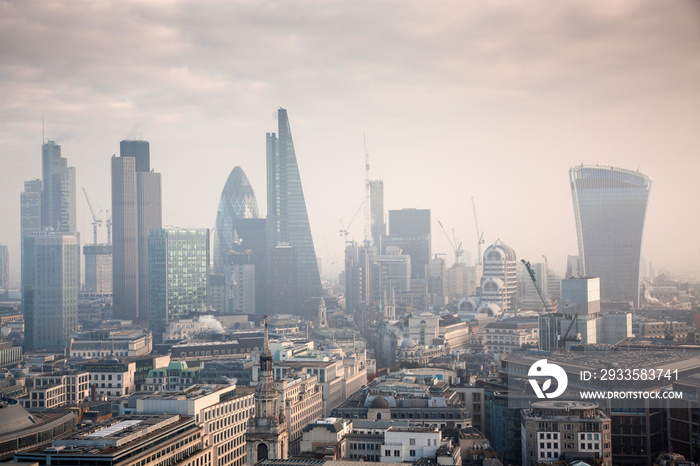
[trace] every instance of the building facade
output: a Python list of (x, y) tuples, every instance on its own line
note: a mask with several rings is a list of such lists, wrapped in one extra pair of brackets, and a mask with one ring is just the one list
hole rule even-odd
[(83, 249), (85, 257), (85, 291), (92, 293), (103, 294), (112, 294), (113, 273), (112, 254), (112, 245), (100, 244), (98, 245), (85, 245)]
[(582, 165), (572, 167), (569, 172), (571, 185), (578, 242), (580, 272), (583, 276), (600, 277), (601, 298), (602, 302), (631, 302), (635, 306), (639, 306), (639, 281), (642, 239), (648, 199), (652, 182), (651, 178), (638, 172), (609, 166), (587, 166)]
[(303, 192), (287, 111), (281, 107), (278, 111), (278, 135), (267, 133), (266, 138), (267, 158), (268, 250), (272, 250), (280, 243), (286, 243), (295, 250), (296, 262), (296, 296), (291, 297), (288, 302), (300, 305), (310, 298), (321, 296), (321, 286), (320, 275)]
[(386, 252), (387, 248), (392, 246), (400, 248), (404, 254), (409, 255), (411, 259), (411, 278), (425, 279), (429, 262), (431, 257), (431, 213), (429, 209), (413, 209), (389, 210), (389, 235), (382, 239), (382, 252)]
[(517, 260), (515, 252), (512, 248), (499, 239), (485, 250), (483, 258), (483, 274), (481, 280), (481, 304), (490, 303), (496, 304), (500, 307), (502, 312), (513, 312), (517, 307)]
[(78, 297), (80, 286), (80, 253), (79, 238), (75, 235), (54, 233), (41, 235), (28, 236), (24, 237), (25, 262), (23, 266), (24, 273), (23, 296), (25, 327), (25, 349), (33, 351), (44, 349), (63, 351), (66, 346), (70, 333), (76, 331), (78, 326)]
[(76, 232), (76, 174), (75, 167), (68, 167), (66, 158), (61, 156), (61, 146), (49, 139), (42, 147), (42, 201), (41, 205), (42, 211), (42, 226), (53, 231)]
[(153, 333), (154, 341), (160, 342), (169, 322), (193, 314), (198, 314), (206, 310), (207, 300), (207, 287), (209, 260), (209, 229), (162, 228), (149, 230), (149, 281), (150, 287), (149, 308), (149, 327)]

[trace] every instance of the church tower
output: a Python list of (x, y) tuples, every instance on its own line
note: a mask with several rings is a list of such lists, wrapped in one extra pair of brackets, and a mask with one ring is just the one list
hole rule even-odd
[(326, 328), (328, 324), (327, 317), (327, 309), (325, 303), (325, 299), (321, 298), (318, 309), (318, 316), (319, 328)]
[(269, 346), (267, 319), (265, 319), (264, 328), (264, 346), (260, 358), (260, 379), (255, 392), (255, 415), (250, 418), (246, 437), (247, 465), (253, 465), (265, 459), (288, 459), (288, 434), (286, 422), (283, 412), (279, 407), (279, 394), (273, 377), (272, 364), (273, 359)]

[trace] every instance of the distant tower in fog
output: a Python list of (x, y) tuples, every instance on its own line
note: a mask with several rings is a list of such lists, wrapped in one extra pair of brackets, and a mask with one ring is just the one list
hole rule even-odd
[(148, 141), (120, 141), (120, 157), (112, 157), (112, 225), (113, 247), (113, 306), (115, 318), (134, 320), (144, 323), (148, 322), (148, 295), (149, 291), (148, 268), (148, 230), (162, 227), (161, 184), (161, 174), (150, 171), (150, 150)]
[(386, 235), (386, 224), (384, 220), (384, 207), (383, 184), (383, 180), (372, 180), (370, 183), (370, 193), (371, 205), (370, 209), (371, 219), (371, 225), (372, 243), (375, 247), (379, 248), (381, 237)]
[(578, 241), (580, 273), (584, 276), (600, 278), (600, 297), (602, 302), (632, 302), (636, 308), (639, 304), (639, 283), (641, 248), (646, 210), (652, 182), (651, 178), (638, 172), (607, 166), (587, 166), (582, 165), (572, 167), (569, 172), (571, 185)]
[[(295, 264), (295, 277), (297, 292), (287, 300), (287, 305), (297, 308), (310, 298), (321, 296), (321, 282), (297, 161), (287, 111), (281, 107), (278, 111), (278, 135), (267, 133), (266, 138), (267, 159), (268, 249), (272, 255), (279, 244), (284, 243), (286, 248), (292, 248), (294, 252), (280, 251), (280, 257), (288, 266), (292, 257)], [(281, 298), (280, 292), (273, 288), (270, 296)], [(269, 274), (271, 286), (274, 286), (272, 278), (276, 273), (272, 269)]]
[(494, 303), (500, 306), (502, 312), (511, 312), (515, 310), (517, 306), (517, 260), (515, 251), (509, 246), (499, 239), (485, 250), (483, 258), (483, 274), (481, 280), (481, 303)]
[(76, 172), (75, 167), (68, 167), (66, 158), (61, 156), (61, 146), (49, 139), (42, 147), (42, 201), (41, 205), (42, 211), (42, 226), (55, 231), (68, 232), (75, 232), (77, 228), (76, 223)]
[(258, 207), (253, 188), (242, 169), (237, 166), (230, 173), (222, 191), (217, 211), (215, 236), (213, 249), (214, 273), (223, 274), (228, 260), (228, 251), (235, 250), (241, 240), (236, 230), (237, 220), (244, 219), (259, 218)]

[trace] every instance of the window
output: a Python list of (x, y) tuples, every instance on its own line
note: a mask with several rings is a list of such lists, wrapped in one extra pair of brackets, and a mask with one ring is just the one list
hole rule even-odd
[(411, 450), (410, 449), (409, 454), (411, 457), (415, 457), (416, 455), (416, 450)]
[(415, 442), (415, 438), (410, 438), (409, 443), (410, 445), (414, 445), (416, 444)]
[(400, 455), (400, 450), (394, 450), (394, 455), (395, 457), (399, 457)]

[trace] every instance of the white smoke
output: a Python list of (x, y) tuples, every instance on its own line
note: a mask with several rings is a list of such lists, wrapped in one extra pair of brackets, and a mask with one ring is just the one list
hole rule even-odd
[(198, 321), (204, 325), (206, 329), (211, 330), (216, 333), (223, 333), (226, 331), (222, 325), (214, 316), (210, 315), (200, 315)]
[(225, 380), (226, 380), (227, 383), (231, 385), (237, 385), (237, 379), (235, 378), (231, 378), (224, 376), (221, 377)]

